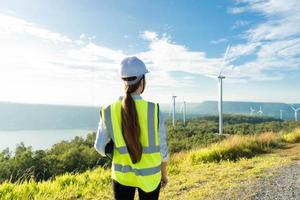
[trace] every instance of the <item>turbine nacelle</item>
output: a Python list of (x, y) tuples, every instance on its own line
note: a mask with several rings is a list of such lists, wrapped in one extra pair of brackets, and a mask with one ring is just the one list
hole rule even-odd
[(225, 79), (226, 77), (220, 74), (216, 77), (219, 79)]

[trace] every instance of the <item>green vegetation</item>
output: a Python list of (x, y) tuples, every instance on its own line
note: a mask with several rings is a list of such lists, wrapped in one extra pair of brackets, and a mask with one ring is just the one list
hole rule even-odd
[[(186, 126), (183, 126), (182, 121), (176, 121), (176, 129), (173, 129), (171, 120), (167, 120), (166, 123), (167, 136), (169, 152), (173, 153), (178, 152), (184, 150), (189, 150), (194, 148), (205, 147), (212, 143), (221, 141), (226, 137), (215, 135), (218, 131), (218, 116), (206, 116), (208, 117), (194, 118), (188, 120)], [(259, 134), (265, 132), (289, 132), (296, 128), (300, 126), (300, 122), (290, 121), (283, 121), (276, 119), (268, 117), (263, 117), (244, 115), (224, 115), (224, 133), (232, 135), (252, 135)]]
[(290, 133), (284, 134), (282, 138), (283, 140), (284, 141), (289, 143), (293, 143), (300, 142), (300, 128), (296, 129), (294, 131)]
[(106, 170), (101, 167), (97, 167), (99, 168), (92, 170), (88, 170), (83, 173), (67, 173), (58, 176), (53, 180), (37, 182), (33, 180), (28, 180), (16, 183), (5, 182), (0, 185), (0, 199), (15, 200), (45, 199), (54, 200), (52, 199), (71, 200), (80, 198), (91, 199), (111, 199), (111, 192), (108, 188), (111, 181), (110, 176), (110, 171)]
[[(14, 156), (7, 148), (0, 153), (0, 184), (6, 180), (14, 182), (33, 179), (34, 181), (51, 180), (55, 177), (63, 174), (67, 172), (81, 172), (101, 166), (104, 167), (109, 167), (110, 161), (108, 158), (102, 158), (99, 154), (93, 147), (95, 139), (95, 133), (89, 133), (86, 138), (76, 137), (70, 141), (63, 141), (57, 144), (53, 145), (51, 149), (47, 150), (42, 150), (32, 151), (32, 147), (27, 147), (22, 143), (16, 148)], [(221, 142), (227, 137), (214, 134), (218, 131), (218, 118), (215, 116), (208, 116), (188, 120), (186, 126), (183, 126), (182, 121), (177, 121), (175, 130), (173, 128), (170, 120), (166, 121), (167, 136), (169, 152), (172, 154), (176, 152), (185, 151), (197, 148), (203, 148), (208, 146), (213, 143)], [(237, 115), (225, 115), (224, 121), (225, 123), (224, 129), (226, 134), (235, 135), (253, 135), (264, 132), (288, 132), (296, 127), (300, 127), (300, 123), (289, 121), (282, 121), (267, 117), (260, 117)], [(224, 159), (236, 159), (241, 154), (245, 157), (249, 157), (260, 152), (265, 152), (267, 148), (262, 149), (258, 148), (259, 144), (252, 142), (241, 148), (243, 149), (242, 154), (240, 149), (232, 148), (228, 144), (225, 148), (215, 145), (211, 147), (214, 153), (210, 153), (206, 159), (213, 159), (217, 160)], [(297, 136), (295, 139), (290, 136), (285, 136), (284, 142), (293, 141), (297, 141)], [(236, 137), (231, 141), (237, 141), (241, 137)], [(223, 155), (222, 151), (228, 151), (228, 155)]]
[[(166, 189), (161, 190), (161, 199), (186, 199), (190, 200), (209, 199), (237, 199), (236, 193), (247, 186), (246, 184), (260, 177), (270, 176), (269, 169), (275, 169), (291, 163), (295, 159), (300, 159), (300, 144), (298, 144), (286, 149), (273, 151), (269, 154), (263, 154), (249, 159), (237, 157), (228, 157), (224, 159), (213, 159), (209, 162), (200, 158), (203, 153), (203, 149), (199, 149), (173, 154), (170, 158), (168, 170), (170, 181)], [(46, 200), (55, 199), (59, 200), (84, 199), (112, 199), (112, 195), (110, 175), (110, 170), (98, 167), (92, 170), (88, 170), (83, 173), (68, 173), (57, 176), (52, 180), (36, 182), (32, 179), (15, 183), (6, 181), (0, 185), (0, 199), (6, 200), (11, 199), (21, 200), (40, 199)], [(276, 144), (281, 141), (281, 138), (299, 134), (299, 129), (287, 134), (267, 133), (257, 136), (234, 136), (226, 139), (216, 145), (220, 148), (224, 147), (232, 147), (227, 149), (235, 149), (236, 152), (245, 150), (245, 148), (249, 148), (248, 143), (255, 142), (257, 148), (272, 150), (272, 147), (278, 147)], [(223, 155), (232, 155), (224, 148)]]
[(108, 158), (102, 158), (98, 152), (94, 148), (95, 133), (92, 134), (88, 134), (86, 138), (76, 137), (70, 141), (63, 141), (52, 146), (52, 148), (46, 151), (42, 150), (32, 151), (32, 147), (27, 147), (22, 143), (18, 145), (14, 155), (10, 152), (8, 148), (0, 152), (0, 183), (5, 180), (9, 180), (13, 182), (20, 180), (28, 180), (32, 178), (37, 181), (46, 180), (67, 172), (83, 172), (98, 165), (103, 166), (110, 164)]

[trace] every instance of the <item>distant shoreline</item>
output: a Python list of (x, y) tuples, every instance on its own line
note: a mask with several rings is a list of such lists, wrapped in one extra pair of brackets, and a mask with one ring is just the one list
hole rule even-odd
[(32, 150), (45, 150), (51, 148), (51, 146), (64, 140), (69, 140), (73, 139), (77, 136), (82, 137), (86, 137), (87, 134), (94, 132), (97, 130), (89, 129), (43, 129), (41, 130), (21, 130), (11, 131), (13, 130), (6, 131), (0, 130), (0, 141), (4, 141), (0, 143), (0, 152), (4, 150), (5, 148), (9, 148), (10, 151), (15, 152), (16, 146), (22, 142), (27, 146), (32, 146)]

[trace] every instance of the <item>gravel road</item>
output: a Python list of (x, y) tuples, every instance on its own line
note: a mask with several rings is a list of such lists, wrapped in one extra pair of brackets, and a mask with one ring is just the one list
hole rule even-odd
[(289, 166), (282, 168), (277, 171), (276, 175), (259, 181), (256, 185), (259, 189), (250, 199), (253, 200), (300, 200), (300, 161), (296, 161), (296, 162)]

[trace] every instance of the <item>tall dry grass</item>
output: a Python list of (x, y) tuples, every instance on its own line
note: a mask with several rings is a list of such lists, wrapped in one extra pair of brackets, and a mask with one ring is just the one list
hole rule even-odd
[(295, 143), (300, 142), (300, 128), (298, 128), (293, 131), (289, 133), (283, 135), (282, 138), (283, 141), (289, 143)]
[(280, 146), (281, 136), (277, 133), (268, 132), (258, 135), (245, 136), (235, 135), (231, 136), (223, 141), (212, 145), (206, 148), (200, 149), (190, 154), (190, 158), (192, 163), (205, 162), (218, 162), (222, 160), (231, 160), (235, 161), (242, 157), (247, 157), (245, 158), (251, 157), (257, 154), (264, 153), (277, 146)]

